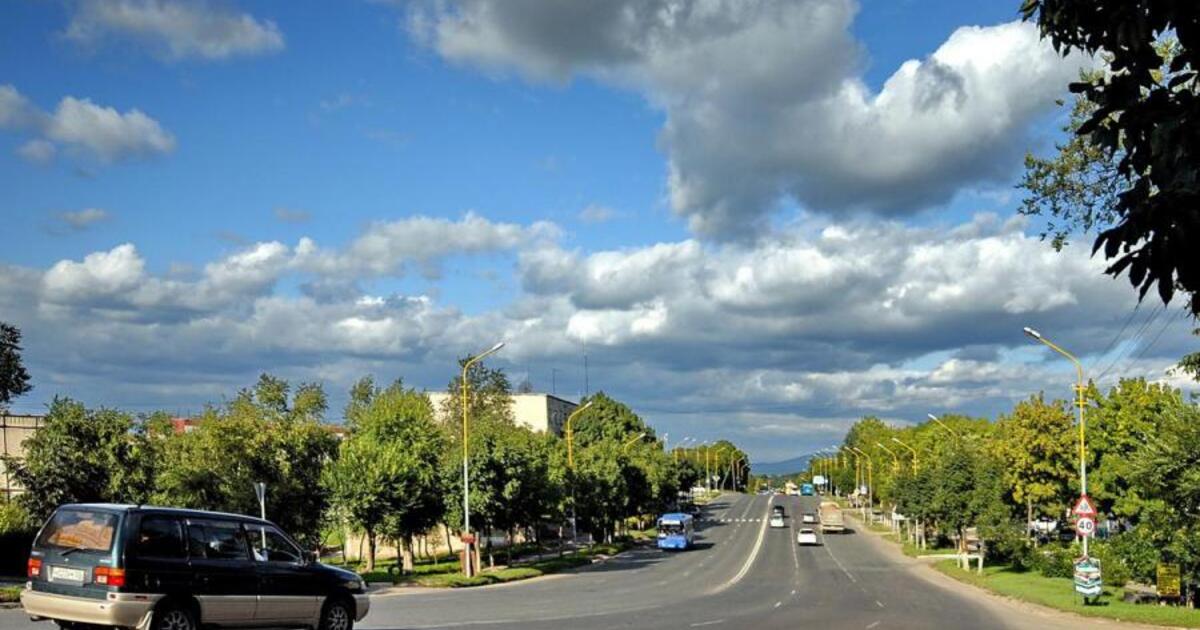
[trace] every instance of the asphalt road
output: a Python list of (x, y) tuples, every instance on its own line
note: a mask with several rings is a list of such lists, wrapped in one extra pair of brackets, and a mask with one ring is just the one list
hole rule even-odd
[[(868, 534), (822, 535), (823, 546), (799, 547), (794, 543), (802, 509), (816, 510), (817, 497), (725, 495), (708, 507), (697, 530), (697, 549), (684, 552), (663, 552), (653, 549), (638, 549), (581, 570), (529, 581), (474, 589), (402, 592), (374, 595), (371, 611), (359, 628), (386, 630), (425, 628), (549, 629), (596, 630), (615, 628), (752, 628), (760, 630), (805, 627), (876, 629), (895, 628), (1001, 628), (1026, 626), (1009, 618), (1003, 619), (989, 606), (912, 575), (910, 569)], [(19, 610), (0, 610), (0, 630), (53, 630), (49, 623), (31, 623)], [(771, 503), (784, 504), (790, 527), (770, 530), (766, 522)]]

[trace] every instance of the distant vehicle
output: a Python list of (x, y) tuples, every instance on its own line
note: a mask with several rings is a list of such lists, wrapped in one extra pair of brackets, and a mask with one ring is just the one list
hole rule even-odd
[(780, 505), (776, 505), (772, 507), (772, 512), (769, 521), (769, 526), (772, 528), (781, 528), (786, 527), (785, 516), (786, 518), (786, 513), (784, 507)]
[(302, 626), (324, 630), (349, 630), (369, 612), (369, 601), (362, 578), (355, 573), (320, 564), (273, 524), (253, 517), (205, 511), (109, 504), (73, 504), (60, 506), (40, 530), (34, 542), (27, 565), (28, 582), (19, 599), (32, 620), (53, 620), (62, 628), (102, 626), (156, 630), (198, 630), (202, 626)]
[(802, 528), (797, 535), (797, 543), (800, 545), (817, 545), (819, 544), (817, 536), (813, 529), (809, 528)]
[(800, 494), (803, 496), (813, 496), (815, 493), (815, 488), (813, 484), (809, 483), (803, 483), (800, 488)]
[(802, 516), (802, 523), (807, 524), (817, 524), (818, 520), (817, 514), (813, 512), (805, 512)]
[(798, 488), (796, 484), (790, 481), (785, 483), (786, 495), (793, 496), (798, 494)]
[(840, 508), (837, 503), (830, 501), (824, 501), (819, 505), (820, 515), (820, 525), (822, 533), (839, 532), (845, 532), (845, 525), (843, 516)]
[(683, 513), (668, 513), (661, 515), (657, 521), (657, 548), (662, 549), (690, 549), (694, 544), (694, 519), (691, 514)]

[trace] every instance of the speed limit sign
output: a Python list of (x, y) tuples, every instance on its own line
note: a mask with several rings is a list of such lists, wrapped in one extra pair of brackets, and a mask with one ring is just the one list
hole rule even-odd
[(1089, 537), (1095, 535), (1096, 525), (1095, 521), (1092, 517), (1082, 516), (1076, 520), (1076, 529), (1079, 536), (1084, 537)]

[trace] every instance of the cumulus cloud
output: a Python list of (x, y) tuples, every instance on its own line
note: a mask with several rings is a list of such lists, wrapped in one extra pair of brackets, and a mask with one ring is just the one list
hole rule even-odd
[(84, 0), (78, 3), (64, 34), (67, 39), (81, 45), (94, 46), (108, 39), (126, 39), (147, 47), (156, 55), (171, 60), (194, 58), (213, 60), (278, 52), (285, 48), (284, 36), (275, 23), (269, 20), (260, 20), (248, 14), (235, 12), (203, 2), (180, 2), (168, 0)]
[[(922, 228), (894, 222), (800, 223), (753, 244), (713, 244), (690, 239), (619, 250), (571, 251), (534, 224), (506, 224), (471, 215), (455, 221), (416, 217), (372, 225), (343, 246), (316, 249), (311, 241), (254, 243), (217, 257), (193, 272), (159, 274), (131, 242), (42, 268), (0, 267), (0, 309), (26, 332), (27, 353), (41, 377), (56, 384), (38, 391), (71, 394), (105, 403), (115, 390), (126, 400), (155, 401), (174, 407), (218, 399), (266, 369), (299, 379), (324, 379), (335, 397), (364, 372), (387, 378), (400, 376), (416, 387), (442, 388), (452, 375), (456, 358), (503, 339), (509, 342), (496, 364), (532, 370), (536, 387), (549, 389), (549, 369), (558, 367), (559, 394), (572, 396), (583, 389), (570, 368), (587, 352), (592, 386), (620, 396), (664, 431), (712, 432), (745, 440), (757, 457), (834, 439), (855, 418), (868, 413), (896, 421), (921, 418), (929, 410), (991, 415), (1039, 389), (1058, 397), (1070, 396), (1071, 369), (1020, 334), (1026, 324), (1044, 331), (1091, 363), (1123, 325), (1134, 297), (1104, 276), (1085, 250), (1052, 251), (1015, 222), (984, 215), (958, 226)], [(516, 270), (522, 288), (510, 302), (467, 312), (430, 294), (380, 291), (374, 279), (408, 265), (466, 255), (489, 256), (518, 252)], [(1154, 345), (1116, 372), (1177, 383), (1165, 370), (1192, 341), (1185, 320), (1165, 321), (1164, 332)], [(412, 228), (424, 240), (448, 239), (453, 227), (472, 233), (439, 248), (414, 245), (398, 226)], [(387, 261), (369, 265), (367, 254)]]
[(399, 275), (405, 273), (405, 265), (417, 263), (427, 275), (436, 275), (435, 262), (451, 254), (482, 254), (514, 249), (521, 246), (532, 245), (557, 238), (559, 229), (551, 223), (539, 222), (526, 226), (510, 223), (493, 222), (470, 211), (459, 221), (423, 216), (418, 216), (372, 224), (343, 251), (335, 252), (322, 249), (311, 239), (302, 239), (298, 247), (298, 265), (308, 270), (331, 275), (363, 274), (376, 275)]
[(580, 74), (639, 91), (667, 114), (660, 142), (668, 157), (668, 190), (671, 206), (701, 235), (729, 239), (756, 233), (781, 199), (792, 199), (816, 211), (832, 213), (863, 211), (898, 216), (949, 200), (963, 185), (1004, 178), (1020, 165), (1018, 148), (1032, 120), (1050, 108), (1081, 65), (1081, 59), (1061, 59), (1030, 23), (960, 28), (925, 59), (905, 61), (877, 92), (862, 82), (863, 52), (849, 31), (856, 8), (852, 0), (800, 0), (562, 3), (546, 0), (460, 0), (416, 5), (409, 13), (409, 32), (445, 58), (496, 73), (516, 71), (532, 79), (562, 82)]
[(123, 113), (114, 108), (95, 104), (89, 98), (63, 97), (54, 112), (42, 112), (11, 85), (0, 85), (0, 127), (34, 133), (42, 136), (24, 144), (18, 151), (21, 156), (33, 162), (48, 162), (57, 152), (57, 143), (71, 150), (93, 156), (103, 162), (114, 162), (128, 159), (150, 157), (172, 152), (176, 145), (175, 137), (163, 128), (157, 121), (136, 108)]

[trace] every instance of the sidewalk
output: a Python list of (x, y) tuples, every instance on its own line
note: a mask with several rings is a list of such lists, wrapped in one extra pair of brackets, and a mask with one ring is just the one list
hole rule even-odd
[(955, 579), (938, 571), (928, 560), (912, 558), (902, 552), (899, 544), (883, 539), (883, 533), (873, 531), (855, 514), (846, 514), (857, 525), (856, 530), (864, 542), (881, 550), (902, 565), (909, 574), (930, 584), (975, 600), (1016, 629), (1035, 628), (1049, 630), (1076, 630), (1083, 627), (1111, 629), (1133, 629), (1157, 630), (1174, 627), (1141, 624), (1075, 614), (1000, 595)]

